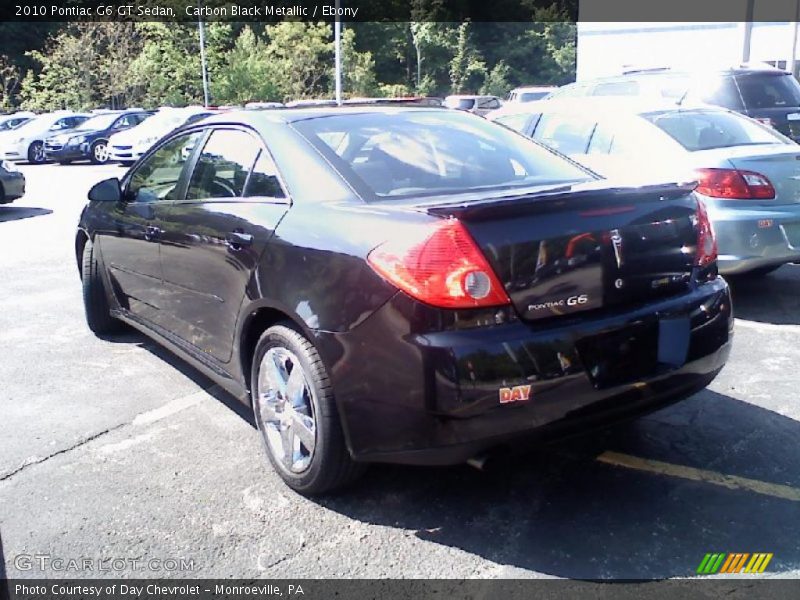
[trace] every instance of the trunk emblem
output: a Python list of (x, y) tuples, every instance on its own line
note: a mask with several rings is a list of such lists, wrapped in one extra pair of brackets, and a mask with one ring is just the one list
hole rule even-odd
[(622, 237), (618, 229), (615, 229), (610, 232), (610, 239), (612, 243), (614, 251), (617, 267), (621, 269), (623, 262), (622, 250), (623, 248), (623, 242)]

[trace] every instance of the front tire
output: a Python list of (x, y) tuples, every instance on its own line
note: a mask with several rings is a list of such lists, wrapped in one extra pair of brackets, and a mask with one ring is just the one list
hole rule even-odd
[(354, 462), (349, 455), (327, 372), (313, 344), (287, 322), (276, 325), (266, 330), (257, 343), (253, 360), (251, 381), (254, 415), (269, 459), (274, 469), (287, 485), (303, 495), (316, 495), (340, 489), (355, 480), (365, 468)]
[(101, 274), (99, 262), (94, 255), (93, 243), (87, 240), (83, 250), (82, 261), (82, 290), (86, 321), (90, 330), (97, 335), (105, 335), (117, 333), (122, 330), (122, 323), (111, 316), (110, 309), (104, 283)]
[(46, 157), (45, 152), (44, 145), (42, 141), (34, 141), (29, 147), (27, 155), (28, 162), (32, 164), (42, 164), (46, 162)]
[(93, 164), (105, 164), (109, 162), (110, 156), (107, 142), (104, 140), (98, 140), (92, 144), (90, 151), (90, 159)]

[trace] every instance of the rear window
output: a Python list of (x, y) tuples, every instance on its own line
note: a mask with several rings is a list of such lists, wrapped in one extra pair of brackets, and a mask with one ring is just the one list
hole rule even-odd
[(520, 102), (529, 102), (541, 99), (548, 95), (549, 92), (545, 91), (538, 91), (536, 92), (524, 92), (519, 95)]
[(542, 114), (533, 135), (534, 139), (564, 154), (581, 154), (586, 153), (589, 142), (596, 123), (594, 120), (585, 120), (577, 117), (573, 114), (551, 114)]
[(776, 133), (744, 116), (735, 113), (719, 111), (682, 111), (678, 112), (661, 112), (642, 115), (643, 117), (671, 137), (688, 151), (695, 151), (746, 145), (777, 144), (790, 143)]
[(770, 75), (753, 74), (738, 76), (737, 81), (747, 109), (794, 107), (800, 106), (800, 85), (790, 74), (780, 75)]
[(322, 152), (337, 169), (357, 187), (366, 187), (378, 200), (414, 196), (462, 193), (479, 189), (508, 189), (577, 182), (593, 179), (588, 173), (558, 155), (507, 129), (466, 113), (444, 111), (415, 111), (407, 112), (368, 113), (330, 116), (294, 122), (294, 127)]

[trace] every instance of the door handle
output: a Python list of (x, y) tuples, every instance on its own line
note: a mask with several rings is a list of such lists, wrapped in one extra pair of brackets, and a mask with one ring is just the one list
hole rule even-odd
[(239, 230), (235, 230), (228, 233), (226, 237), (226, 244), (232, 251), (238, 251), (247, 246), (250, 246), (253, 242), (253, 235)]
[(159, 237), (162, 232), (160, 228), (153, 226), (148, 225), (145, 229), (145, 240), (150, 241), (156, 241)]

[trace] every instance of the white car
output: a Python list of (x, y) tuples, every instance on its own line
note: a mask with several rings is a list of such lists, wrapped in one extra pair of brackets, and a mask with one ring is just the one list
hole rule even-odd
[(14, 129), (36, 117), (36, 113), (25, 111), (22, 111), (14, 113), (0, 116), (0, 131), (6, 131)]
[(44, 140), (58, 131), (75, 128), (89, 118), (89, 114), (66, 111), (57, 111), (52, 113), (42, 114), (12, 130), (0, 132), (0, 160), (5, 160), (11, 162), (27, 161), (33, 164), (41, 164), (47, 161), (44, 148)]
[(177, 128), (204, 118), (212, 113), (206, 108), (193, 106), (184, 108), (162, 108), (154, 115), (139, 125), (125, 131), (112, 135), (109, 139), (110, 160), (118, 162), (126, 166), (131, 165), (143, 155), (160, 139)]

